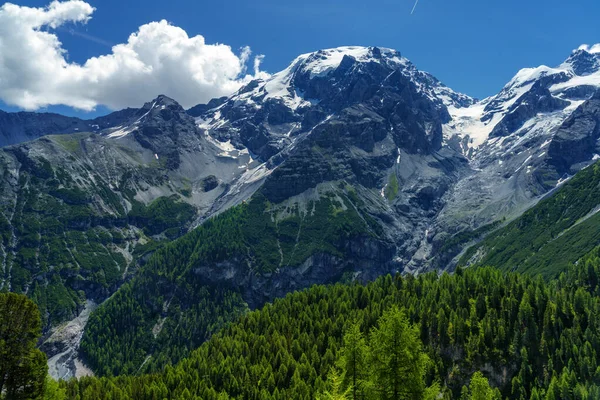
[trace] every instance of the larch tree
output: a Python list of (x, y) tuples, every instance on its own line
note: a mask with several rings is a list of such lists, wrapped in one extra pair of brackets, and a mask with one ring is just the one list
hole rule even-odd
[(368, 370), (367, 359), (369, 351), (365, 338), (361, 331), (358, 323), (354, 323), (343, 337), (343, 346), (338, 364), (344, 373), (343, 380), (345, 387), (351, 388), (351, 396), (353, 400), (364, 399), (364, 393), (363, 387), (368, 376)]
[(422, 344), (419, 337), (417, 328), (411, 325), (404, 311), (394, 306), (380, 318), (378, 327), (374, 328), (371, 334), (371, 355), (370, 359), (371, 373), (370, 387), (377, 399), (390, 400), (421, 399), (425, 390), (424, 377), (428, 363), (428, 357), (422, 350)]
[(1, 293), (0, 298), (0, 399), (40, 399), (44, 393), (45, 380), (47, 375), (47, 360), (45, 354), (36, 348), (36, 343), (41, 334), (41, 321), (39, 312), (36, 305), (24, 295), (12, 293)]

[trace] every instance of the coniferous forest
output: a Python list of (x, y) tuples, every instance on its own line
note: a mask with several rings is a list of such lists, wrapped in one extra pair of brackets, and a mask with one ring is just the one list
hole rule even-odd
[[(183, 361), (154, 374), (96, 378), (91, 377), (60, 382), (58, 387), (51, 381), (46, 382), (46, 398), (63, 399), (426, 399), (597, 399), (600, 394), (600, 367), (597, 362), (600, 343), (600, 249), (596, 249), (551, 282), (516, 273), (505, 273), (492, 268), (459, 269), (453, 275), (432, 273), (419, 276), (386, 276), (366, 285), (353, 283), (319, 286), (293, 293), (258, 310), (246, 313), (214, 335)], [(5, 346), (7, 331), (3, 330), (1, 344)], [(2, 299), (18, 297), (12, 294), (3, 294)], [(3, 319), (11, 311), (3, 307)], [(6, 357), (7, 348), (3, 347), (2, 357)]]

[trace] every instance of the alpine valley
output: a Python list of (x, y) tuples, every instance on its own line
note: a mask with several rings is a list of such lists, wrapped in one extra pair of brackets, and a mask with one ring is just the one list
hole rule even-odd
[[(185, 110), (173, 99), (161, 95), (137, 109), (126, 109), (91, 121), (40, 113), (0, 113), (0, 290), (27, 294), (41, 310), (43, 333), (41, 348), (48, 355), (51, 374), (57, 379), (89, 374), (105, 376), (158, 373), (182, 360), (191, 365), (202, 351), (205, 360), (224, 335), (243, 335), (228, 323), (265, 315), (250, 311), (281, 298), (273, 307), (284, 307), (297, 296), (318, 296), (319, 287), (295, 294), (314, 285), (344, 283), (335, 287), (343, 298), (358, 282), (391, 298), (404, 284), (434, 291), (447, 284), (427, 272), (453, 271), (459, 266), (487, 266), (539, 275), (550, 281), (563, 273), (561, 284), (550, 290), (542, 279), (503, 277), (500, 272), (484, 268), (442, 278), (459, 285), (482, 278), (486, 284), (474, 289), (480, 297), (493, 296), (495, 284), (504, 279), (522, 296), (528, 290), (548, 296), (576, 285), (572, 267), (580, 260), (597, 260), (594, 250), (600, 243), (600, 164), (593, 165), (600, 156), (600, 53), (583, 47), (573, 52), (559, 67), (524, 68), (494, 96), (479, 100), (454, 91), (429, 74), (419, 70), (396, 50), (376, 47), (341, 47), (300, 55), (284, 70), (262, 80), (254, 80), (234, 94)], [(500, 375), (516, 375), (517, 366), (501, 369), (479, 360), (503, 394), (510, 393), (510, 381)], [(408, 314), (411, 322), (425, 321), (424, 310)], [(417, 288), (405, 301), (423, 301)], [(238, 398), (258, 398), (240, 390)], [(391, 285), (384, 276), (400, 274)], [(543, 320), (545, 308), (532, 311)]]

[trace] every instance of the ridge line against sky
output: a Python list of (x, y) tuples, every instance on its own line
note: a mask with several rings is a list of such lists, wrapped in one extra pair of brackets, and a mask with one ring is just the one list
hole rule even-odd
[[(315, 0), (305, 0), (301, 7), (288, 0), (262, 0), (257, 3), (234, 0), (225, 5), (180, 1), (168, 5), (154, 0), (130, 0), (125, 3), (114, 0), (68, 0), (64, 1), (22, 0), (18, 5), (6, 3), (0, 8), (0, 99), (4, 101), (0, 108), (10, 111), (25, 109), (59, 112), (88, 118), (128, 106), (138, 107), (161, 93), (167, 94), (188, 107), (232, 92), (251, 79), (284, 69), (297, 55), (320, 49), (349, 45), (379, 46), (397, 49), (420, 69), (431, 73), (454, 90), (481, 98), (497, 93), (520, 68), (542, 65), (557, 66), (582, 44), (600, 42), (600, 30), (591, 22), (600, 4), (582, 0), (579, 8), (555, 8), (561, 4), (558, 0), (519, 2), (508, 0), (501, 5), (462, 0), (449, 4), (440, 0), (415, 1), (411, 0), (373, 0), (368, 7), (358, 0), (332, 0), (324, 5)], [(559, 23), (562, 29), (558, 29), (550, 22)]]

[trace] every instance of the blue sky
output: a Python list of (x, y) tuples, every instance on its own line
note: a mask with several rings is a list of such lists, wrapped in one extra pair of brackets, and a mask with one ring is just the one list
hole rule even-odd
[[(230, 45), (237, 54), (242, 46), (250, 46), (253, 53), (266, 55), (261, 68), (269, 72), (281, 70), (298, 54), (324, 48), (346, 45), (374, 45), (394, 48), (400, 51), (421, 69), (430, 72), (453, 89), (480, 98), (496, 93), (520, 68), (543, 64), (556, 65), (565, 59), (573, 49), (584, 43), (600, 43), (600, 24), (596, 21), (600, 11), (600, 3), (596, 0), (579, 0), (567, 3), (563, 0), (505, 0), (501, 1), (463, 0), (420, 0), (412, 16), (413, 0), (320, 0), (197, 1), (173, 0), (169, 2), (150, 0), (87, 0), (96, 10), (87, 24), (67, 24), (54, 31), (68, 52), (68, 61), (82, 64), (90, 57), (111, 53), (111, 44), (122, 43), (143, 24), (164, 19), (186, 31), (189, 36), (202, 35), (208, 44), (219, 43)], [(62, 106), (49, 106), (42, 109), (90, 118), (107, 112), (107, 107), (99, 106), (89, 113)], [(45, 7), (50, 1), (23, 1), (14, 2), (20, 6)], [(13, 111), (19, 108), (4, 105), (0, 108)]]

